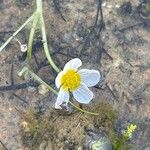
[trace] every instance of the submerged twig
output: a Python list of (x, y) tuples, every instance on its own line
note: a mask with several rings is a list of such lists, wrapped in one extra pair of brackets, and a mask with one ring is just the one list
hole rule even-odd
[(3, 85), (5, 86), (0, 86), (0, 91), (5, 92), (6, 91), (17, 90), (24, 89), (28, 87), (36, 87), (40, 84), (32, 81), (28, 81), (30, 82), (16, 84), (12, 85), (7, 85), (9, 86)]
[(13, 96), (14, 96), (21, 101), (27, 105), (29, 104), (28, 101), (27, 101), (18, 95), (14, 93)]
[(33, 55), (35, 62), (38, 68), (39, 64), (38, 60), (35, 54), (33, 52)]
[(7, 148), (1, 140), (0, 141), (1, 146), (2, 145), (5, 150), (9, 150)]
[(146, 23), (150, 22), (150, 19), (146, 20), (144, 20), (144, 21), (133, 24), (129, 25), (129, 26), (118, 29), (118, 31), (123, 32), (126, 30), (130, 29), (134, 27), (142, 25)]
[(103, 16), (102, 1), (103, 0), (99, 0), (98, 3), (97, 11), (96, 14), (96, 18), (91, 30), (85, 38), (84, 44), (83, 47), (80, 52), (79, 56), (80, 56), (84, 53), (82, 51), (87, 48), (87, 45), (91, 40), (92, 35), (94, 39), (94, 41), (92, 42), (96, 43), (96, 48), (98, 51), (96, 62), (100, 62), (98, 61), (101, 60), (102, 54), (105, 53), (109, 58), (110, 59), (112, 60), (113, 59), (104, 48), (104, 44), (101, 38), (101, 31), (105, 29), (105, 24)]
[(99, 29), (98, 36), (102, 30), (105, 29), (105, 24), (103, 16), (102, 2), (102, 0), (99, 0), (99, 2), (97, 12), (97, 20), (95, 21), (95, 25), (96, 27), (98, 20), (100, 14), (99, 27)]
[(59, 1), (57, 0), (53, 0), (53, 3), (56, 10), (60, 15), (63, 21), (64, 20), (66, 23), (66, 20), (62, 14), (60, 10)]
[(12, 87), (14, 84), (14, 69), (13, 64), (12, 62), (11, 73), (11, 77), (10, 75), (11, 82)]
[(118, 102), (119, 102), (118, 98), (116, 96), (109, 86), (108, 85), (106, 82), (106, 87), (110, 92), (115, 100)]

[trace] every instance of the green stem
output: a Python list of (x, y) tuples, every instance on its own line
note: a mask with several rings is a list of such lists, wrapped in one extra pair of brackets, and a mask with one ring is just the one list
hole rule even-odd
[(32, 27), (30, 33), (28, 45), (28, 48), (26, 60), (29, 61), (31, 59), (32, 53), (32, 48), (33, 40), (36, 28), (37, 24), (39, 20), (39, 18), (42, 14), (42, 0), (36, 0), (37, 9), (36, 10), (36, 15), (33, 21)]
[(41, 15), (40, 19), (41, 23), (41, 27), (42, 37), (44, 49), (46, 56), (50, 64), (57, 73), (60, 71), (58, 67), (56, 66), (51, 57), (49, 51), (48, 47), (46, 34), (45, 25), (43, 17), (43, 15)]
[(37, 11), (41, 13), (42, 11), (42, 0), (36, 0), (37, 7)]
[(37, 8), (37, 12), (39, 13), (40, 19), (41, 30), (43, 43), (45, 54), (50, 64), (55, 71), (58, 72), (60, 71), (58, 67), (56, 66), (51, 57), (50, 54), (48, 47), (47, 39), (46, 34), (45, 24), (42, 12), (42, 0), (36, 0)]
[[(33, 39), (35, 32), (38, 21), (39, 16), (40, 18), (40, 22), (42, 35), (44, 50), (47, 58), (50, 64), (54, 69), (57, 73), (58, 72), (60, 71), (58, 67), (56, 66), (51, 57), (50, 54), (48, 47), (46, 34), (45, 25), (42, 13), (42, 0), (36, 0), (37, 8), (36, 12), (29, 18), (27, 20), (18, 30), (14, 33), (13, 34), (0, 48), (0, 53), (10, 42), (24, 27), (34, 18), (33, 24), (32, 27), (29, 38), (28, 46), (27, 59), (28, 61), (31, 57), (32, 53), (32, 49)], [(35, 16), (36, 15), (38, 16)]]
[(82, 112), (85, 113), (92, 115), (94, 115), (98, 116), (100, 114), (98, 113), (90, 112), (82, 109), (77, 106), (70, 101), (69, 102), (70, 104), (77, 109)]
[(35, 34), (37, 23), (38, 25), (39, 17), (39, 13), (37, 13), (33, 21), (32, 27), (30, 33), (28, 45), (27, 56), (26, 58), (28, 62), (31, 58), (32, 54), (32, 49), (33, 39)]
[(34, 18), (35, 14), (35, 13), (30, 17), (28, 18), (24, 24), (20, 27), (19, 28), (16, 32), (14, 32), (12, 36), (0, 47), (0, 53), (10, 42), (22, 29)]
[(40, 17), (41, 29), (43, 44), (45, 53), (48, 60), (50, 64), (56, 72), (59, 72), (60, 71), (58, 67), (56, 66), (51, 57), (50, 54), (48, 47), (46, 33), (45, 24), (42, 12), (42, 0), (36, 0), (37, 6), (37, 12), (39, 12)]
[(58, 94), (58, 92), (50, 86), (39, 77), (33, 72), (28, 69), (27, 67), (23, 67), (23, 68), (19, 73), (18, 75), (21, 76), (27, 73), (29, 73), (33, 79), (38, 81), (40, 83), (46, 86), (48, 90), (52, 91), (54, 94)]

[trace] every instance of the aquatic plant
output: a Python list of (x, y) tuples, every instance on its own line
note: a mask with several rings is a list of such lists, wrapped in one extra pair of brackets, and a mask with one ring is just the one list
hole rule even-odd
[[(134, 132), (136, 128), (136, 125), (132, 124), (128, 125), (126, 129), (120, 135), (116, 130), (116, 126), (118, 114), (117, 110), (116, 110), (109, 104), (105, 103), (101, 103), (100, 105), (94, 108), (100, 114), (97, 116), (93, 116), (94, 120), (93, 120), (95, 128), (102, 128), (103, 130), (106, 134), (112, 145), (112, 149), (115, 150), (131, 150), (131, 146), (129, 142), (131, 136)], [(100, 143), (101, 142), (97, 141), (94, 146), (97, 147), (98, 147)]]
[(123, 131), (123, 135), (127, 138), (132, 138), (133, 133), (134, 133), (137, 128), (137, 126), (133, 124), (131, 124), (127, 126), (127, 129)]
[(109, 133), (109, 136), (112, 143), (113, 149), (114, 150), (131, 150), (131, 145), (129, 143), (128, 139), (122, 135), (118, 135), (115, 131), (113, 131)]
[(57, 88), (60, 88), (57, 99), (55, 104), (55, 108), (60, 109), (62, 104), (65, 102), (66, 103), (68, 103), (69, 99), (69, 92), (72, 92), (75, 99), (80, 103), (88, 104), (93, 98), (93, 92), (92, 92), (87, 88), (90, 87), (91, 87), (95, 85), (99, 82), (100, 78), (100, 74), (99, 71), (95, 70), (91, 70), (85, 69), (77, 70), (82, 64), (81, 60), (78, 58), (77, 58), (70, 60), (64, 67), (63, 71), (61, 71), (57, 76), (55, 82)]
[(123, 149), (127, 150), (131, 150), (131, 145), (129, 144), (129, 140), (131, 139), (133, 134), (135, 131), (137, 127), (137, 126), (133, 124), (129, 124), (131, 125), (128, 125), (126, 130), (123, 131), (122, 135), (118, 135), (114, 132), (111, 132), (110, 136), (112, 140), (113, 145), (113, 149), (116, 150), (125, 150)]
[[(98, 113), (89, 112), (80, 108), (73, 103), (69, 97), (69, 93), (72, 92), (74, 97), (79, 103), (88, 104), (92, 100), (94, 96), (93, 92), (87, 88), (94, 86), (98, 83), (100, 79), (100, 75), (99, 71), (95, 70), (91, 70), (85, 69), (77, 70), (82, 64), (81, 60), (78, 58), (71, 60), (68, 63), (67, 62), (62, 72), (55, 64), (51, 57), (48, 46), (47, 41), (46, 33), (45, 24), (42, 11), (42, 0), (36, 0), (37, 8), (33, 15), (27, 19), (25, 23), (0, 47), (1, 52), (11, 41), (28, 23), (32, 21), (32, 23), (27, 49), (27, 55), (25, 65), (19, 73), (19, 76), (24, 76), (29, 75), (33, 79), (37, 81), (44, 86), (49, 90), (58, 96), (56, 101), (55, 108), (60, 109), (62, 104), (64, 103), (68, 104), (69, 103), (79, 110), (85, 113), (93, 115), (100, 116), (100, 114)], [(59, 93), (53, 88), (36, 75), (35, 73), (31, 71), (27, 65), (30, 60), (32, 56), (32, 50), (33, 40), (35, 32), (38, 27), (40, 27), (42, 35), (42, 40), (45, 54), (51, 66), (58, 74), (55, 81), (56, 87), (60, 89)], [(41, 120), (36, 114), (32, 113), (27, 115), (27, 118), (22, 123), (22, 127), (24, 135), (24, 142), (28, 142), (33, 146), (36, 142), (41, 143), (41, 138), (48, 130), (52, 132), (52, 129), (47, 121), (48, 120)], [(109, 108), (109, 113), (103, 118), (101, 117), (103, 121), (102, 122), (107, 128), (108, 133), (113, 144), (114, 149), (119, 150), (124, 146), (127, 141), (127, 137), (131, 137), (135, 129), (135, 126), (130, 126), (125, 132), (123, 137), (118, 137), (114, 132), (113, 128), (115, 117), (114, 113)], [(92, 149), (98, 149), (96, 148), (102, 146), (102, 141), (98, 140), (92, 145)], [(31, 137), (29, 142), (26, 140), (26, 135)], [(21, 45), (23, 51), (27, 48)], [(108, 132), (108, 127), (110, 129)]]
[(48, 46), (47, 42), (47, 38), (46, 33), (45, 24), (43, 14), (42, 4), (42, 0), (36, 0), (36, 3), (37, 7), (34, 13), (27, 19), (23, 25), (18, 28), (19, 29), (15, 31), (12, 35), (0, 48), (0, 52), (10, 43), (13, 38), (14, 40), (14, 38), (25, 26), (31, 22), (32, 22), (32, 24), (29, 37), (27, 52), (26, 63), (28, 63), (31, 58), (32, 54), (32, 50), (33, 40), (35, 33), (36, 29), (39, 28), (41, 29), (42, 39), (44, 49), (45, 53), (46, 56), (49, 62), (53, 69), (57, 72), (59, 72), (59, 68), (56, 66), (51, 57)]
[[(37, 81), (41, 84), (42, 84), (46, 87), (47, 87), (48, 90), (59, 96), (59, 93), (53, 88), (45, 82), (33, 72), (26, 66), (17, 74), (20, 76), (31, 76), (29, 77)], [(91, 112), (84, 110), (72, 103), (69, 99), (69, 97), (67, 101), (69, 103), (77, 109), (85, 113), (93, 115), (100, 115), (97, 113)], [(62, 103), (66, 101), (66, 100), (63, 96), (62, 94), (59, 98), (61, 99), (62, 97), (63, 101), (61, 101)], [(99, 76), (101, 75), (97, 72), (99, 71), (94, 71), (94, 73), (95, 73)], [(96, 82), (95, 81), (93, 81), (93, 84), (95, 83), (98, 82), (99, 78), (100, 77), (98, 77)], [(57, 105), (58, 101), (57, 102), (56, 100), (56, 104), (55, 106)], [(92, 82), (90, 83), (89, 84), (89, 85), (92, 84)], [(60, 74), (57, 75), (60, 76)], [(56, 79), (58, 79), (57, 76)], [(58, 100), (58, 98), (56, 99)], [(59, 108), (61, 108), (60, 106)]]
[[(81, 66), (81, 60), (77, 59), (72, 60), (66, 64), (64, 70), (60, 72), (60, 70), (55, 64), (51, 57), (48, 46), (46, 34), (45, 24), (43, 14), (42, 4), (42, 0), (36, 0), (36, 4), (37, 6), (36, 10), (31, 17), (30, 16), (20, 28), (15, 32), (13, 34), (0, 48), (0, 52), (4, 49), (19, 32), (28, 24), (32, 21), (32, 24), (30, 32), (28, 44), (27, 49), (27, 55), (26, 60), (22, 69), (19, 74), (21, 76), (26, 74), (30, 74), (33, 78), (42, 84), (43, 84), (51, 91), (55, 94), (59, 94), (58, 95), (55, 107), (57, 108), (61, 108), (62, 107), (58, 107), (64, 102), (68, 102), (69, 100), (69, 91), (73, 92), (74, 98), (78, 101), (82, 103), (89, 103), (89, 101), (93, 98), (93, 94), (88, 88), (88, 87), (93, 86), (98, 83), (100, 79), (100, 75), (98, 71), (92, 70), (82, 69), (81, 71), (77, 72), (77, 68)], [(42, 40), (45, 53), (46, 56), (52, 68), (58, 73), (59, 73), (57, 77), (56, 78), (56, 86), (58, 87), (62, 86), (59, 93), (57, 93), (57, 91), (51, 87), (30, 70), (28, 68), (28, 63), (30, 60), (32, 56), (32, 50), (33, 40), (35, 33), (36, 29), (39, 28), (40, 26), (42, 36)], [(70, 102), (73, 106), (81, 111), (96, 115), (98, 114), (96, 113), (91, 113), (84, 110), (76, 106), (70, 101)], [(89, 83), (87, 79), (87, 78), (90, 78)], [(87, 76), (86, 72), (87, 73), (89, 74)], [(63, 75), (63, 76), (60, 75), (64, 74)]]

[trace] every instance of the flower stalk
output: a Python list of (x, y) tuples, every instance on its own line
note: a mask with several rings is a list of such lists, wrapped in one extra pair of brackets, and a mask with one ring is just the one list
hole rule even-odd
[(39, 13), (42, 13), (42, 0), (36, 0), (37, 10)]
[(45, 24), (44, 19), (42, 14), (40, 17), (41, 26), (41, 30), (43, 43), (45, 54), (50, 64), (57, 73), (60, 72), (59, 68), (56, 66), (52, 59), (48, 48), (47, 39), (46, 35)]
[(51, 57), (50, 54), (48, 46), (46, 33), (45, 24), (43, 16), (42, 5), (42, 0), (36, 0), (36, 4), (37, 6), (36, 10), (32, 16), (27, 19), (27, 21), (20, 27), (19, 28), (0, 48), (0, 52), (5, 48), (18, 33), (31, 21), (33, 21), (30, 33), (28, 44), (27, 59), (26, 57), (27, 62), (31, 59), (32, 55), (32, 48), (33, 40), (37, 26), (38, 25), (39, 25), (41, 29), (43, 45), (46, 57), (47, 57), (48, 61), (53, 69), (58, 73), (60, 71), (58, 67), (56, 66)]
[(31, 77), (32, 78), (37, 81), (41, 84), (42, 84), (47, 87), (47, 89), (51, 91), (55, 94), (58, 94), (58, 92), (45, 82), (33, 72), (25, 66), (26, 67), (22, 67), (24, 68), (20, 71), (18, 75), (21, 76), (26, 75), (24, 74), (29, 74)]
[(12, 40), (13, 40), (16, 35), (27, 25), (30, 21), (32, 21), (36, 14), (35, 12), (34, 14), (27, 19), (24, 24), (17, 29), (17, 32), (16, 30), (10, 38), (8, 38), (8, 39), (0, 48), (0, 53), (11, 41)]
[(33, 39), (35, 34), (37, 23), (38, 25), (39, 16), (37, 12), (36, 11), (36, 15), (33, 21), (32, 27), (30, 32), (28, 44), (28, 47), (26, 60), (29, 61), (31, 59), (32, 55), (32, 51)]
[(100, 113), (91, 112), (84, 110), (74, 104), (70, 101), (69, 102), (70, 104), (77, 109), (82, 112), (88, 114), (98, 116), (99, 114)]

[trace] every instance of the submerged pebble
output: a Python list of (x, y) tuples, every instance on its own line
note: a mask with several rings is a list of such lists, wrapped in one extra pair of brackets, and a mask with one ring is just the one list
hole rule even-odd
[(106, 136), (105, 133), (100, 130), (96, 129), (89, 129), (86, 134), (83, 145), (83, 150), (112, 150), (112, 146), (109, 140)]
[(131, 14), (132, 10), (132, 5), (130, 1), (128, 2), (124, 2), (120, 8), (120, 13), (123, 15), (127, 15)]

